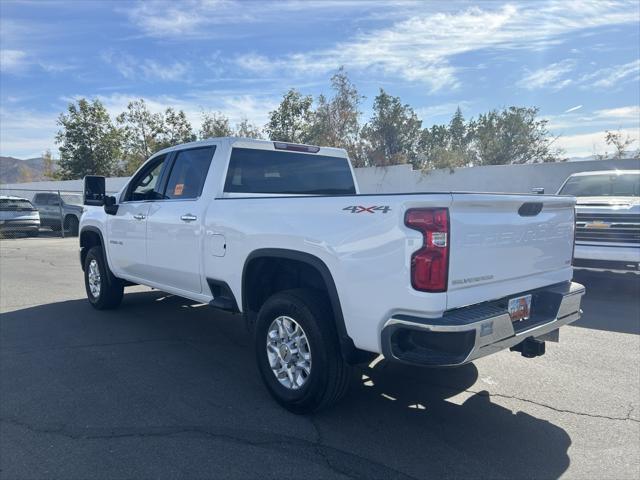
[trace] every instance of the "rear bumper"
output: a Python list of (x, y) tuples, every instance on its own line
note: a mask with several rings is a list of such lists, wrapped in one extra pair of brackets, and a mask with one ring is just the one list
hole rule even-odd
[(39, 230), (40, 226), (40, 219), (22, 219), (20, 220), (6, 220), (0, 221), (0, 231), (5, 232), (30, 232)]
[(382, 331), (382, 345), (383, 355), (388, 359), (410, 364), (428, 366), (453, 366), (465, 364), (479, 358), (519, 344), (528, 338), (542, 336), (579, 319), (581, 314), (580, 304), (586, 288), (577, 283), (568, 282), (510, 296), (509, 298), (532, 293), (532, 315), (529, 319), (515, 323), (511, 321), (507, 309), (508, 298), (454, 310), (447, 312), (441, 318), (426, 318), (403, 315), (396, 315), (387, 321)]
[(576, 244), (573, 263), (575, 269), (579, 269), (595, 271), (603, 271), (618, 272), (622, 273), (631, 272), (640, 274), (640, 246), (601, 245), (592, 245)]

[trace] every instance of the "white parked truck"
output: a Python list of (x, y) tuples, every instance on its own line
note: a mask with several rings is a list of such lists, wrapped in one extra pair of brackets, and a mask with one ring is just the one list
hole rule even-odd
[(388, 360), (423, 366), (457, 366), (510, 347), (528, 357), (544, 354), (544, 339), (557, 340), (557, 328), (578, 319), (584, 287), (571, 281), (574, 232), (574, 201), (573, 197), (463, 193), (360, 194), (347, 154), (341, 149), (236, 138), (221, 138), (186, 144), (160, 151), (147, 161), (116, 196), (105, 196), (103, 177), (85, 178), (85, 204), (103, 208), (87, 208), (80, 223), (80, 255), (89, 302), (99, 310), (119, 306), (125, 285), (142, 284), (240, 315), (251, 327), (259, 370), (267, 389), (280, 404), (295, 412), (310, 412), (333, 404), (346, 392), (354, 366), (382, 353)]
[(574, 267), (578, 269), (640, 274), (640, 170), (609, 170), (607, 171), (583, 172), (571, 175), (559, 190), (559, 195), (571, 195), (577, 197), (576, 216), (576, 242), (574, 258)]

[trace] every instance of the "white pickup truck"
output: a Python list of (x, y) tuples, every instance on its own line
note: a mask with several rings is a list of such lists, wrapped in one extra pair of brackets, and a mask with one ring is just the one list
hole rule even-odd
[(570, 176), (559, 190), (559, 195), (571, 195), (577, 197), (576, 244), (573, 264), (576, 269), (607, 272), (640, 274), (640, 170), (610, 170), (606, 171), (592, 171), (577, 173)]
[(241, 315), (252, 329), (258, 368), (269, 392), (282, 406), (299, 413), (314, 411), (334, 403), (346, 392), (354, 366), (381, 353), (389, 360), (424, 366), (457, 366), (510, 347), (528, 357), (544, 354), (545, 339), (558, 340), (557, 328), (579, 319), (583, 286), (571, 282), (574, 235), (574, 201), (573, 197), (463, 193), (360, 194), (346, 151), (340, 149), (235, 138), (221, 138), (175, 146), (152, 156), (116, 196), (105, 196), (103, 177), (85, 177), (85, 204), (103, 207), (86, 209), (80, 223), (80, 255), (89, 302), (99, 310), (119, 306), (125, 285), (142, 284)]

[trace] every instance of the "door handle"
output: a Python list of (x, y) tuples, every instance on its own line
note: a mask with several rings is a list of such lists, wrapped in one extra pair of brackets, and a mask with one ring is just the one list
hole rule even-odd
[(147, 217), (143, 214), (136, 214), (132, 216), (134, 217), (133, 218), (137, 220), (143, 220)]
[(185, 214), (180, 217), (181, 220), (187, 222), (191, 222), (197, 220), (197, 217), (191, 214)]

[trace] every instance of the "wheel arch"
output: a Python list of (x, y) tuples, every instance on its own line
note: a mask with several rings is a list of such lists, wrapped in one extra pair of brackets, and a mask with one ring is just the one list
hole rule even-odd
[(339, 345), (343, 358), (350, 363), (358, 363), (369, 358), (369, 352), (364, 352), (356, 348), (352, 339), (348, 335), (337, 289), (332, 275), (326, 264), (316, 256), (302, 251), (274, 248), (256, 249), (248, 255), (245, 261), (242, 274), (241, 299), (243, 312), (249, 321), (252, 314), (256, 313), (255, 304), (252, 308), (252, 288), (256, 288), (252, 283), (251, 275), (258, 266), (258, 260), (292, 261), (306, 266), (316, 272), (323, 283), (324, 289), (328, 296), (333, 315), (333, 319), (339, 339)]
[(82, 269), (84, 270), (84, 265), (87, 253), (93, 246), (102, 246), (105, 254), (105, 261), (107, 262), (105, 243), (102, 233), (97, 227), (91, 226), (86, 226), (79, 232), (80, 254), (80, 260)]

